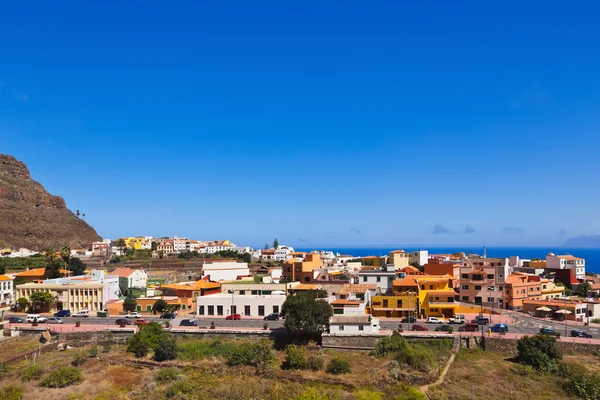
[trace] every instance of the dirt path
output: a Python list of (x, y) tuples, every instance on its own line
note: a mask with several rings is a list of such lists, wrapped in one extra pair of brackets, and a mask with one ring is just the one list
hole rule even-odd
[(430, 384), (426, 385), (420, 387), (420, 389), (426, 396), (430, 387), (439, 385), (443, 383), (446, 375), (455, 359), (456, 354), (460, 348), (460, 338), (455, 336), (453, 342), (453, 344), (450, 357), (439, 378), (434, 382)]

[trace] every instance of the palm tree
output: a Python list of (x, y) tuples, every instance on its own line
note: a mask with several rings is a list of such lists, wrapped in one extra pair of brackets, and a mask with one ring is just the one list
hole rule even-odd
[(67, 245), (63, 245), (60, 251), (60, 255), (61, 257), (68, 266), (70, 261), (71, 255), (71, 248)]
[(83, 220), (85, 220), (85, 215), (87, 214), (83, 213), (82, 216)]
[(50, 247), (48, 247), (45, 251), (45, 257), (47, 261), (51, 262), (55, 260), (56, 258), (56, 251), (54, 248)]
[(80, 211), (78, 210), (76, 210), (76, 215), (79, 219), (80, 215)]

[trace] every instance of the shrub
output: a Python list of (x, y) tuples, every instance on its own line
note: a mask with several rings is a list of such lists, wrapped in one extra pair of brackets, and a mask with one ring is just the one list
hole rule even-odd
[(523, 364), (516, 364), (511, 368), (511, 372), (512, 372), (517, 375), (522, 376), (528, 376), (532, 375), (535, 371), (535, 370), (531, 365)]
[(76, 327), (80, 327), (81, 323), (81, 321), (77, 320), (75, 323), (75, 325)]
[(414, 369), (424, 372), (428, 372), (434, 364), (434, 358), (432, 353), (430, 349), (426, 347), (422, 346), (409, 346), (404, 349), (397, 352), (396, 359), (400, 364), (404, 364)]
[(103, 347), (102, 351), (103, 353), (107, 353), (111, 351), (111, 346), (108, 344), (104, 344)]
[(557, 360), (561, 360), (562, 356), (556, 344), (556, 340), (554, 337), (545, 335), (534, 335), (536, 336), (526, 337), (518, 340), (517, 345), (518, 354), (517, 358), (521, 363), (529, 365), (542, 372), (553, 372), (558, 369)]
[(597, 400), (600, 395), (600, 374), (596, 372), (591, 372), (582, 366), (575, 366), (571, 365), (566, 367), (561, 366), (559, 371), (566, 379), (564, 386), (566, 392), (575, 397), (586, 400)]
[(372, 352), (372, 355), (377, 356), (383, 356), (390, 353), (395, 353), (407, 349), (411, 345), (398, 333), (393, 331), (392, 336), (381, 339), (377, 344), (375, 348)]
[(89, 351), (89, 357), (93, 358), (98, 356), (98, 347), (94, 346)]
[(156, 382), (160, 383), (164, 383), (173, 381), (177, 380), (179, 375), (179, 371), (175, 368), (169, 367), (168, 368), (164, 368), (157, 371), (155, 375), (155, 378)]
[(154, 355), (154, 359), (159, 362), (168, 360), (172, 360), (176, 358), (177, 354), (177, 348), (176, 343), (174, 339), (170, 339), (163, 335), (160, 339), (155, 349)]
[(127, 345), (127, 351), (133, 353), (137, 357), (145, 357), (150, 350), (148, 345), (146, 341), (140, 336), (135, 336), (140, 334), (136, 333), (128, 340)]
[(379, 392), (375, 392), (367, 390), (362, 390), (357, 392), (356, 393), (354, 399), (357, 400), (384, 400), (383, 394)]
[(155, 322), (151, 322), (141, 328), (140, 332), (133, 335), (128, 341), (127, 351), (133, 353), (138, 357), (143, 357), (147, 355), (150, 350), (154, 350), (157, 346), (161, 338), (165, 337), (165, 333), (161, 325)]
[(596, 323), (600, 324), (600, 318), (595, 318), (591, 320), (592, 323)]
[(7, 400), (21, 400), (23, 397), (23, 392), (21, 388), (17, 386), (7, 386), (7, 387), (0, 389), (0, 399)]
[(41, 386), (51, 388), (63, 388), (79, 382), (84, 381), (81, 372), (77, 368), (73, 367), (63, 367), (51, 372), (41, 383)]
[(237, 347), (228, 358), (227, 362), (229, 366), (246, 365), (256, 366), (259, 371), (270, 368), (275, 361), (275, 356), (272, 351), (272, 343), (267, 339), (263, 339), (258, 342), (244, 343)]
[(201, 340), (191, 343), (185, 343), (178, 346), (178, 356), (183, 359), (190, 360), (195, 360), (210, 357), (219, 357), (228, 358), (238, 346), (234, 343), (230, 342), (224, 342), (219, 339), (216, 339), (211, 341), (205, 340)]
[(198, 394), (196, 389), (193, 386), (193, 385), (186, 381), (185, 381), (175, 383), (167, 390), (166, 394), (166, 398), (186, 398), (193, 395)]
[(307, 359), (306, 362), (306, 368), (314, 371), (318, 371), (323, 369), (324, 365), (324, 361), (322, 357), (318, 355), (312, 354), (310, 354)]
[(307, 368), (306, 355), (306, 351), (304, 348), (293, 345), (288, 345), (286, 349), (286, 356), (282, 366), (283, 369), (296, 370), (305, 369)]
[(82, 365), (87, 361), (87, 357), (82, 353), (79, 353), (74, 356), (72, 362), (70, 363), (74, 366), (78, 366)]
[(396, 386), (391, 386), (389, 391), (386, 395), (386, 399), (390, 398), (396, 400), (426, 400), (429, 398), (416, 388), (408, 385), (398, 385)]
[(21, 380), (25, 382), (32, 380), (36, 380), (40, 379), (43, 373), (43, 369), (38, 365), (30, 365), (32, 366), (25, 367), (21, 372)]
[(335, 375), (349, 373), (351, 369), (350, 370), (350, 365), (347, 360), (344, 359), (340, 357), (336, 356), (330, 361), (327, 367), (327, 372), (333, 374), (337, 374)]

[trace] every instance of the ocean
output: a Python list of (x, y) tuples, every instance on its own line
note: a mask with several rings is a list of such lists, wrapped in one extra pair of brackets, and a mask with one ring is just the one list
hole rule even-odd
[[(487, 257), (502, 257), (518, 256), (524, 259), (538, 258), (544, 259), (549, 252), (559, 255), (564, 255), (568, 254), (585, 259), (587, 272), (600, 273), (600, 248), (594, 248), (535, 247), (486, 247)], [(372, 247), (336, 248), (338, 247), (326, 248), (320, 248), (315, 250), (325, 250), (359, 257), (372, 255), (377, 256), (388, 255), (390, 251), (401, 249), (408, 252), (418, 250), (428, 250), (430, 254), (440, 254), (462, 252), (483, 255), (483, 246), (477, 247), (473, 246), (469, 247), (426, 247), (403, 247), (399, 246), (394, 248)], [(298, 248), (295, 250), (309, 252), (316, 249)]]

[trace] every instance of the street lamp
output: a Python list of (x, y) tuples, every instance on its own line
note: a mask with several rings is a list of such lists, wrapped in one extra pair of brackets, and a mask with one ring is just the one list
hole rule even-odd
[(408, 288), (406, 291), (407, 297), (408, 307), (408, 312), (407, 327), (407, 331), (410, 331), (410, 306), (411, 308), (410, 301), (410, 293)]

